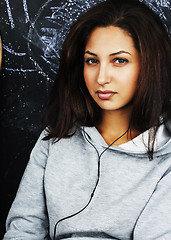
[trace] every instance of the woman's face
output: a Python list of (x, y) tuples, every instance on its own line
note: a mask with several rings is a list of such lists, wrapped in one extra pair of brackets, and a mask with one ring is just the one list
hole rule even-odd
[(86, 85), (90, 94), (97, 104), (104, 110), (114, 110), (123, 109), (130, 103), (134, 96), (138, 78), (139, 74), (140, 65), (139, 52), (135, 49), (133, 40), (129, 34), (125, 31), (120, 28), (112, 26), (107, 27), (99, 27), (94, 30), (91, 34), (85, 48), (84, 61), (84, 77)]

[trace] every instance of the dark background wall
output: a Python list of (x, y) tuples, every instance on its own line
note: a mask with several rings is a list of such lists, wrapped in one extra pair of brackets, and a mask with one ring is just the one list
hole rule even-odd
[[(3, 59), (2, 70), (0, 74), (0, 95), (1, 103), (0, 114), (1, 118), (0, 125), (1, 143), (0, 162), (0, 184), (1, 182), (0, 209), (0, 238), (2, 238), (4, 231), (4, 225), (6, 217), (17, 190), (22, 175), (29, 158), (29, 155), (41, 130), (41, 115), (48, 98), (49, 92), (58, 68), (59, 58), (61, 46), (71, 23), (77, 18), (79, 14), (91, 6), (102, 0), (4, 0), (0, 0), (0, 32), (2, 36), (3, 52)], [(157, 12), (166, 24), (168, 31), (171, 35), (171, 2), (167, 0), (144, 0), (153, 10)]]

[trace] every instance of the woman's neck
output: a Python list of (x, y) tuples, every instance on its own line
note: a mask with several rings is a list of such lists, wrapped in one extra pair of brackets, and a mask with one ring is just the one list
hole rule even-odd
[[(98, 130), (108, 145), (109, 145), (116, 139), (122, 135), (124, 135), (113, 144), (115, 145), (119, 145), (127, 142), (131, 140), (135, 137), (140, 134), (139, 132), (129, 128), (131, 127), (129, 126), (130, 122), (130, 110), (128, 111), (116, 110), (118, 111), (103, 111), (102, 116), (102, 120), (100, 124), (97, 127)], [(125, 132), (129, 129), (129, 130), (126, 134)], [(130, 131), (131, 129), (131, 133)]]

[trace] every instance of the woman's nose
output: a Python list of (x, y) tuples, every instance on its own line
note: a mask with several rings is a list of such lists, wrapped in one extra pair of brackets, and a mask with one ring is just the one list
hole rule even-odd
[(105, 65), (107, 64), (100, 64), (99, 67), (98, 75), (97, 77), (97, 81), (99, 85), (103, 85), (109, 83), (110, 81), (109, 70), (107, 66)]

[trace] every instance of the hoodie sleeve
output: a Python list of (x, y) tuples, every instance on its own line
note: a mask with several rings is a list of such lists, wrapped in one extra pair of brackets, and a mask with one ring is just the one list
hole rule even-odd
[(135, 227), (134, 236), (133, 240), (171, 240), (171, 167), (170, 167), (163, 176), (158, 183), (154, 192), (151, 197), (149, 201), (146, 205), (139, 218)]
[(49, 141), (43, 141), (42, 139), (44, 136), (45, 132), (42, 132), (30, 156), (30, 159), (23, 176), (15, 199), (9, 212), (6, 225), (7, 231), (4, 236), (4, 240), (11, 240), (9, 239), (18, 240), (35, 240), (50, 239), (48, 233), (48, 226), (49, 226), (46, 207), (44, 192), (44, 173), (48, 156), (48, 149)]

